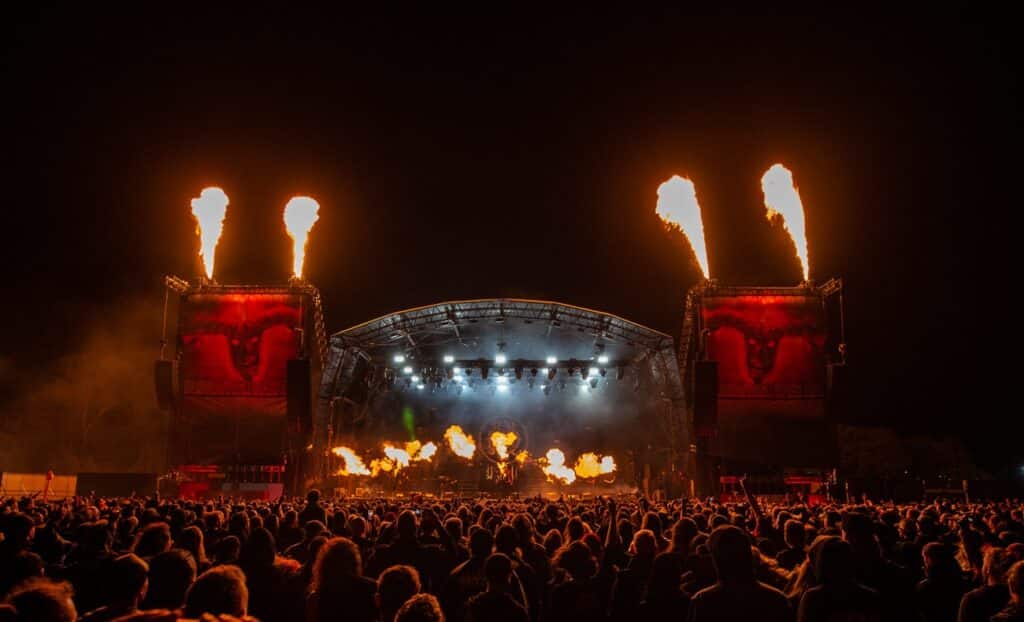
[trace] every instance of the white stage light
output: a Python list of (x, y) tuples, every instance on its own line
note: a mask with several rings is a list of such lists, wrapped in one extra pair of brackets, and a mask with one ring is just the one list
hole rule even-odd
[(507, 359), (506, 355), (500, 353), (496, 355), (494, 360), (497, 365), (502, 365), (506, 364), (507, 360)]
[(542, 368), (541, 367), (540, 372), (543, 375), (547, 375), (549, 370), (547, 369), (549, 368)]
[(409, 375), (407, 374), (412, 374), (413, 370), (412, 366), (407, 366), (403, 368), (403, 373)]
[(499, 384), (497, 387), (497, 391), (500, 393), (507, 393), (509, 389), (510, 388), (506, 385)]
[(557, 362), (557, 358), (553, 356), (548, 356), (546, 359), (546, 363), (549, 365), (555, 365)]
[(597, 374), (599, 373), (599, 369), (595, 367), (590, 367), (588, 370), (588, 376), (592, 376)]
[(416, 388), (419, 390), (423, 390), (425, 387), (426, 386), (422, 384), (418, 384)]
[(400, 364), (405, 362), (405, 356), (400, 354), (394, 356), (394, 362)]
[(446, 355), (442, 358), (446, 364), (450, 364), (454, 362), (454, 356), (450, 355)]
[(415, 383), (419, 383), (420, 382), (420, 378), (418, 375), (414, 375), (411, 377), (411, 381)]
[(600, 355), (597, 360), (599, 364), (607, 364), (610, 358), (606, 355)]
[(507, 385), (508, 383), (508, 378), (507, 378), (503, 376), (498, 376), (496, 379), (496, 383), (499, 385)]

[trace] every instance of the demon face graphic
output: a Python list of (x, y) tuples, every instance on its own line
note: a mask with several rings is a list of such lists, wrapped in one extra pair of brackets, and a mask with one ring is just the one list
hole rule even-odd
[(703, 322), (708, 334), (708, 356), (719, 363), (720, 394), (727, 395), (731, 392), (748, 396), (769, 391), (772, 386), (781, 386), (806, 388), (821, 382), (824, 366), (824, 341), (823, 316), (820, 303), (816, 297), (784, 296), (737, 296), (704, 299)]
[(297, 297), (277, 294), (201, 294), (192, 296), (183, 304), (180, 326), (182, 356), (182, 370), (186, 393), (215, 395), (254, 393), (266, 395), (283, 393), (288, 359), (297, 357), (299, 350), (297, 336), (301, 318), (300, 306)]

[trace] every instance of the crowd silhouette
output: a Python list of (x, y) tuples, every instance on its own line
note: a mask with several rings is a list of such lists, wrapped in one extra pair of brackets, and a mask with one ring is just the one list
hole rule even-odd
[(636, 622), (640, 620), (708, 621), (838, 621), (1007, 622), (1024, 620), (1024, 502), (943, 500), (903, 504), (866, 501), (817, 505), (747, 498), (735, 504), (696, 499), (653, 501), (640, 497), (569, 499), (409, 498), (365, 499), (324, 498), (314, 489), (305, 498), (262, 501), (222, 498), (204, 501), (148, 497), (112, 498), (81, 497), (44, 501), (37, 497), (0, 498), (0, 622), (217, 620), (395, 622)]

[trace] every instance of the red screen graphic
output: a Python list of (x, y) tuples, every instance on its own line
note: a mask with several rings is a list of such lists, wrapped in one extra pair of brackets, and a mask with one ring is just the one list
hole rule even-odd
[(704, 326), (708, 333), (708, 354), (710, 359), (718, 362), (719, 386), (719, 417), (756, 414), (806, 416), (823, 414), (825, 389), (825, 318), (820, 299), (814, 296), (741, 295), (708, 297), (703, 300), (702, 314)]
[(286, 395), (286, 379), (287, 361), (299, 356), (298, 331), (302, 325), (300, 296), (287, 294), (194, 294), (183, 300), (180, 313), (181, 367), (184, 396), (229, 396), (280, 397)]

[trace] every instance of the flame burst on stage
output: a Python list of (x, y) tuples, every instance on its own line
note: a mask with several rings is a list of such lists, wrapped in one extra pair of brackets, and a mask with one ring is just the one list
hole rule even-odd
[(457, 456), (467, 459), (472, 459), (476, 450), (476, 445), (472, 437), (465, 434), (460, 425), (452, 425), (446, 430), (444, 435), (450, 448)]
[(565, 465), (565, 454), (559, 449), (554, 448), (547, 451), (544, 458), (539, 460), (543, 471), (550, 481), (560, 481), (566, 484), (572, 484), (576, 479), (576, 474), (573, 470)]

